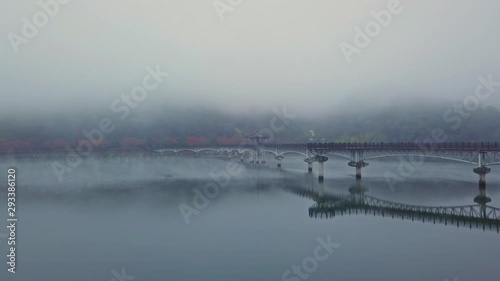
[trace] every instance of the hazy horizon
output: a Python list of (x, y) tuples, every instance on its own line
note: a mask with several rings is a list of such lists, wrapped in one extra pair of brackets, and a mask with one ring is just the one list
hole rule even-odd
[[(19, 44), (17, 54), (8, 35), (13, 33), (22, 36), (23, 16), (33, 23), (33, 15), (42, 10), (37, 1), (3, 2), (0, 31), (5, 36), (0, 45), (3, 65), (0, 77), (3, 86), (0, 108), (3, 114), (23, 114), (38, 113), (70, 115), (76, 111), (109, 110), (112, 102), (142, 83), (149, 66), (170, 73), (139, 105), (146, 110), (160, 109), (165, 106), (202, 107), (234, 113), (252, 114), (266, 112), (285, 106), (305, 117), (334, 112), (378, 109), (401, 104), (441, 104), (450, 107), (474, 94), (479, 78), (491, 76), (493, 81), (500, 81), (499, 56), (500, 40), (495, 32), (500, 24), (498, 1), (465, 2), (448, 1), (432, 2), (401, 0), (399, 13), (392, 15), (390, 23), (358, 54), (353, 54), (350, 64), (339, 46), (342, 42), (354, 45), (355, 27), (363, 28), (375, 18), (369, 12), (386, 10), (389, 1), (319, 1), (312, 3), (301, 1), (244, 1), (220, 20), (211, 0), (202, 0), (193, 2), (152, 0), (139, 3), (135, 1), (113, 1), (104, 3), (93, 1), (72, 1), (59, 5), (59, 11), (26, 43)], [(493, 94), (484, 105), (500, 106), (500, 99)]]

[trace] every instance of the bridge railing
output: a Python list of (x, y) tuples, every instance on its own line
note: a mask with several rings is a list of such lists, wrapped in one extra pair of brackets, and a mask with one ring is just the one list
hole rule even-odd
[(259, 145), (250, 143), (246, 144), (216, 145), (176, 145), (167, 147), (170, 149), (180, 149), (187, 148), (194, 149), (198, 148), (215, 147), (241, 149), (250, 149), (258, 147), (263, 147), (277, 149), (315, 150), (319, 151), (324, 150), (420, 150), (431, 151), (435, 150), (464, 151), (500, 151), (500, 147), (498, 142), (436, 142), (432, 143), (428, 142), (332, 142), (314, 143), (311, 142), (307, 143), (293, 143), (275, 144), (271, 143)]
[(464, 151), (500, 151), (500, 148), (497, 142), (444, 142), (440, 143), (418, 142), (420, 143), (412, 142), (382, 142), (378, 143), (372, 142), (344, 142), (338, 143), (330, 142), (328, 143), (307, 143), (306, 145), (307, 149), (312, 150), (387, 150), (428, 150), (426, 151), (439, 150)]

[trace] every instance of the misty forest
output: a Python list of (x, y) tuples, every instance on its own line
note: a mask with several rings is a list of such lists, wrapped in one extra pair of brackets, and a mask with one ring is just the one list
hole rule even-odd
[[(405, 107), (385, 108), (367, 113), (333, 112), (325, 117), (302, 117), (288, 108), (286, 112), (295, 117), (284, 130), (273, 135), (272, 141), (277, 143), (290, 141), (296, 142), (405, 142), (432, 141), (433, 130), (440, 129), (444, 131), (444, 136), (440, 136), (440, 140), (452, 142), (498, 141), (500, 137), (500, 110), (491, 106), (478, 108), (473, 111), (465, 111), (465, 116), (453, 111), (453, 107), (435, 106)], [(106, 135), (97, 148), (102, 150), (123, 149), (148, 149), (172, 146), (197, 145), (236, 145), (244, 141), (246, 135), (257, 132), (263, 128), (267, 128), (273, 112), (253, 115), (240, 115), (203, 108), (192, 108), (180, 109), (169, 107), (153, 112), (136, 112), (123, 121), (118, 119), (115, 123), (116, 129), (111, 133)], [(63, 118), (56, 116), (44, 116), (40, 117), (24, 116), (9, 117), (10, 122), (3, 122), (0, 129), (3, 133), (0, 142), (0, 149), (3, 153), (18, 152), (61, 150), (68, 146), (75, 148), (80, 140), (85, 137), (81, 130), (89, 131), (98, 126), (100, 119), (107, 115), (96, 113), (92, 115), (78, 114)]]

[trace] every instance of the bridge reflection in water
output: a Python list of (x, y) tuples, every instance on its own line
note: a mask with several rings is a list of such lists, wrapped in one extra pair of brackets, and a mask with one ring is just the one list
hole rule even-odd
[(482, 185), (479, 186), (479, 194), (473, 199), (476, 204), (460, 206), (428, 206), (412, 205), (389, 201), (366, 195), (368, 189), (362, 186), (359, 180), (356, 184), (349, 188), (349, 195), (343, 195), (325, 194), (323, 182), (316, 185), (318, 190), (293, 188), (286, 187), (285, 189), (293, 194), (312, 199), (317, 203), (309, 208), (309, 216), (313, 218), (333, 218), (337, 216), (352, 215), (370, 215), (386, 217), (415, 221), (441, 224), (462, 227), (476, 228), (500, 232), (500, 208), (491, 207), (486, 204), (492, 201), (486, 194), (486, 187)]

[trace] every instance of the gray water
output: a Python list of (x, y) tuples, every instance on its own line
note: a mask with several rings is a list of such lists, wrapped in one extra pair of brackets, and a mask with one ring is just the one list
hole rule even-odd
[[(268, 159), (268, 164), (256, 166), (245, 165), (223, 182), (219, 192), (197, 209), (192, 203), (197, 190), (202, 191), (207, 185), (216, 186), (211, 174), (229, 173), (228, 163), (238, 164), (236, 159), (172, 157), (118, 157), (114, 158), (88, 158), (59, 182), (50, 164), (56, 159), (3, 159), (0, 164), (0, 208), (2, 224), (7, 224), (6, 189), (7, 168), (15, 167), (17, 171), (18, 248), (16, 274), (7, 273), (7, 247), (5, 238), (0, 242), (0, 280), (44, 281), (175, 280), (329, 280), (420, 281), (425, 280), (500, 281), (500, 235), (495, 231), (416, 221), (362, 214), (339, 216), (327, 219), (310, 217), (308, 211), (316, 202), (310, 198), (299, 196), (300, 191), (317, 192), (321, 186), (317, 183), (316, 172), (308, 175), (306, 163), (300, 158), (286, 157), (282, 169), (276, 168), (274, 160)], [(387, 171), (398, 174), (399, 159), (372, 161), (363, 171), (362, 186), (368, 189), (367, 195), (400, 203), (434, 206), (472, 205), (474, 197), (479, 193), (476, 175), (472, 171), (473, 166), (432, 160), (404, 175), (404, 181), (390, 188), (384, 175)], [(324, 194), (349, 194), (348, 189), (355, 184), (354, 171), (344, 160), (330, 159), (325, 165)], [(487, 195), (492, 199), (491, 206), (500, 207), (500, 170), (493, 168), (487, 179)], [(334, 242), (336, 248), (321, 249), (322, 260), (312, 261), (315, 250), (321, 244), (318, 240)], [(178, 206), (188, 206), (196, 210), (186, 220)], [(301, 275), (293, 273), (293, 266), (304, 266), (304, 261), (309, 270), (301, 269)], [(115, 275), (123, 271), (127, 274), (119, 279)]]

